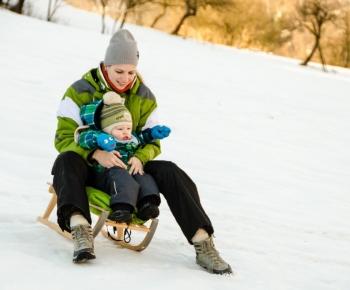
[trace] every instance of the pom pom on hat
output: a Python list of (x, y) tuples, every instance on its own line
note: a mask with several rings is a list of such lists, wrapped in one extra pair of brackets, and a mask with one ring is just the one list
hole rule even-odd
[(108, 92), (103, 95), (103, 102), (105, 105), (109, 105), (114, 104), (121, 103), (121, 98), (117, 93), (113, 92)]
[(100, 116), (101, 129), (106, 133), (111, 134), (112, 129), (117, 126), (124, 125), (132, 125), (132, 118), (130, 113), (126, 107), (122, 103), (121, 98), (117, 93), (113, 92), (109, 92), (103, 95), (103, 102), (104, 104)]

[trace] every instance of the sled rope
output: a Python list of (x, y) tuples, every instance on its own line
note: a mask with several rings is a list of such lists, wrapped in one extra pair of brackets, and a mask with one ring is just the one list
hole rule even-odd
[[(125, 229), (124, 230), (124, 235), (123, 240), (119, 239), (115, 239), (109, 232), (108, 230), (108, 226), (106, 226), (106, 230), (109, 238), (115, 241), (124, 241), (126, 243), (130, 243), (131, 241), (131, 229), (129, 229), (129, 227)], [(116, 227), (113, 227), (113, 233), (115, 234), (117, 229)]]

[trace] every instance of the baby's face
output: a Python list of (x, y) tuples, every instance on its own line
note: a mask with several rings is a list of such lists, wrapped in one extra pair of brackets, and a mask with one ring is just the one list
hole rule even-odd
[(114, 127), (111, 132), (111, 135), (120, 140), (130, 140), (131, 138), (132, 126), (130, 125), (120, 125), (115, 127)]

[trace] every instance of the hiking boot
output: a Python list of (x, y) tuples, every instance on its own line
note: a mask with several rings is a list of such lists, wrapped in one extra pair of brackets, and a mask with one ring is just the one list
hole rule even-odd
[(130, 211), (126, 210), (117, 210), (113, 212), (111, 217), (109, 218), (112, 220), (118, 223), (123, 223), (130, 224), (132, 219), (132, 215), (131, 215)]
[(71, 228), (71, 232), (74, 243), (73, 263), (77, 263), (84, 262), (91, 259), (95, 259), (96, 257), (94, 253), (94, 244), (92, 230), (90, 225), (82, 224), (78, 224), (80, 225), (74, 226)]
[(158, 206), (151, 202), (148, 202), (141, 206), (141, 207), (137, 213), (136, 212), (136, 217), (144, 221), (146, 221), (152, 218), (155, 218), (159, 216), (159, 210)]
[(207, 270), (209, 272), (215, 274), (231, 274), (232, 270), (230, 266), (220, 257), (219, 252), (215, 248), (212, 236), (207, 239), (199, 242), (195, 242), (194, 245), (196, 252), (196, 263)]

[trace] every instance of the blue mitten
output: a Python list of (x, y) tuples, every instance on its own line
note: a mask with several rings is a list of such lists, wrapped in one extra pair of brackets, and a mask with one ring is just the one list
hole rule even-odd
[(111, 136), (105, 133), (101, 133), (97, 138), (97, 142), (100, 147), (105, 150), (109, 152), (113, 151), (116, 147), (116, 143), (115, 139)]
[(151, 130), (152, 137), (155, 139), (162, 139), (169, 136), (171, 129), (165, 126), (163, 126), (155, 125)]

